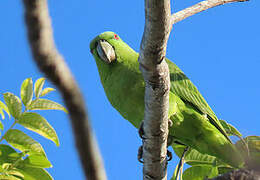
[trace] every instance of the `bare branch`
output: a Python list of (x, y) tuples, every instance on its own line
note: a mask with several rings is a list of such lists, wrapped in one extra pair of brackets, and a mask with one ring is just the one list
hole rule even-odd
[(249, 1), (247, 0), (206, 0), (199, 3), (185, 9), (173, 14), (171, 17), (171, 25), (172, 25), (189, 17), (198, 13), (214, 7), (228, 3), (235, 2), (240, 2)]
[(143, 158), (144, 162), (143, 173), (143, 179), (149, 180), (160, 179), (167, 180), (167, 162), (166, 158), (167, 148), (168, 126), (168, 112), (169, 96), (170, 82), (168, 65), (165, 60), (166, 46), (170, 31), (170, 0), (164, 0), (160, 1), (156, 0), (145, 0), (145, 28), (140, 49), (139, 64), (146, 84), (145, 93), (145, 110), (144, 121)]
[(97, 146), (93, 138), (91, 128), (88, 119), (83, 98), (77, 85), (69, 69), (61, 56), (56, 49), (53, 39), (52, 29), (50, 19), (48, 13), (47, 0), (24, 0), (25, 14), (26, 26), (27, 24), (28, 37), (34, 59), (38, 66), (54, 84), (58, 87), (62, 94), (65, 102), (68, 109), (74, 133), (77, 148), (80, 155), (80, 159), (83, 166), (86, 177), (92, 180), (102, 180), (106, 179), (105, 171), (102, 162)]

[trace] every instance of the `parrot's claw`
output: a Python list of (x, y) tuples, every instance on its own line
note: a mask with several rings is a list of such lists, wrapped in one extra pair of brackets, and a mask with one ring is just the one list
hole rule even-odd
[(144, 139), (144, 134), (143, 125), (143, 121), (142, 121), (140, 126), (138, 130), (138, 133), (141, 139)]
[(172, 152), (167, 149), (167, 161), (171, 161), (172, 159)]
[(142, 159), (143, 157), (143, 146), (140, 146), (138, 150), (138, 160), (140, 163), (144, 163)]
[[(143, 146), (141, 145), (138, 150), (138, 155), (137, 156), (138, 160), (140, 163), (144, 163), (143, 160)], [(142, 121), (138, 130), (138, 133), (141, 139), (142, 139), (143, 141), (144, 137), (143, 122), (144, 121)]]
[[(138, 131), (138, 133), (141, 139), (143, 140), (145, 139), (143, 127), (143, 122), (142, 120), (140, 127)], [(143, 146), (140, 146), (138, 150), (138, 161), (142, 163), (143, 163), (142, 157), (143, 155)], [(171, 145), (174, 139), (172, 136), (168, 136), (167, 143), (167, 147)], [(172, 159), (172, 154), (167, 148), (167, 161), (171, 161)], [(169, 118), (168, 124), (169, 122), (169, 127), (171, 127), (173, 123), (172, 122)]]
[(168, 128), (172, 127), (173, 123), (171, 119), (169, 119), (168, 122)]
[[(143, 146), (140, 146), (138, 150), (138, 161), (142, 163), (143, 163)], [(140, 127), (138, 131), (138, 133), (141, 139), (143, 140), (145, 139), (143, 127), (144, 124), (142, 120)], [(171, 145), (173, 141), (174, 138), (172, 136), (168, 136), (167, 143), (167, 147)], [(167, 161), (171, 161), (172, 159), (172, 154), (167, 148)], [(169, 118), (169, 122), (168, 120), (169, 125), (167, 126), (171, 127), (173, 123), (172, 122)]]
[[(171, 145), (172, 144), (174, 140), (173, 136), (169, 135), (168, 134), (167, 143), (167, 147)], [(169, 118), (168, 120), (168, 130), (171, 126), (172, 128), (173, 123)]]

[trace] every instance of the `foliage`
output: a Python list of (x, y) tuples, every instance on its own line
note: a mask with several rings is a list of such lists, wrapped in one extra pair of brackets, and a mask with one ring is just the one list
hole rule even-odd
[[(41, 144), (20, 130), (14, 128), (15, 124), (19, 124), (26, 128), (54, 142), (59, 147), (59, 139), (53, 127), (48, 123), (46, 119), (36, 112), (30, 112), (33, 110), (48, 110), (52, 109), (57, 110), (67, 111), (63, 106), (53, 101), (47, 99), (43, 99), (42, 97), (53, 91), (53, 88), (48, 88), (42, 89), (46, 78), (39, 78), (35, 83), (33, 88), (33, 82), (31, 78), (23, 80), (20, 93), (20, 98), (12, 93), (10, 92), (3, 93), (4, 102), (0, 100), (0, 113), (2, 120), (0, 120), (0, 142), (4, 140), (10, 145), (0, 144), (0, 179), (15, 180), (49, 180), (53, 179), (49, 173), (43, 168), (49, 168), (53, 166), (48, 159)], [(7, 114), (9, 118), (15, 120), (10, 127), (6, 129), (3, 122)]]
[[(229, 165), (223, 162), (216, 157), (201, 153), (194, 149), (190, 148), (185, 154), (184, 158), (184, 162), (191, 166), (182, 173), (182, 172), (176, 178), (177, 174), (178, 164), (177, 166), (173, 176), (172, 176), (171, 180), (175, 180), (179, 178), (185, 180), (204, 180), (205, 178), (209, 178), (216, 177), (217, 175), (229, 172), (237, 168)], [(248, 162), (252, 163), (257, 166), (260, 166), (260, 136), (250, 136), (243, 138), (240, 132), (236, 128), (221, 119), (220, 121), (222, 125), (230, 136), (234, 135), (240, 138), (235, 144), (236, 148), (241, 152), (241, 156)], [(172, 146), (177, 156), (181, 157), (186, 146), (178, 144), (173, 144)], [(180, 167), (181, 170), (184, 167)]]

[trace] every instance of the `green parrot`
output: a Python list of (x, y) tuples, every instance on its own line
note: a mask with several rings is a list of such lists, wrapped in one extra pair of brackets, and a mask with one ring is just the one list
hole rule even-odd
[[(232, 143), (218, 119), (212, 110), (194, 85), (180, 69), (170, 60), (166, 59), (169, 68), (171, 85), (169, 96), (169, 118), (172, 122), (172, 125), (169, 129), (169, 135), (173, 137), (175, 141), (195, 149), (201, 153), (211, 155), (234, 167), (241, 167), (243, 164), (243, 160), (240, 154)], [(144, 117), (144, 101), (145, 83), (139, 69), (138, 56), (140, 55), (127, 45), (118, 35), (113, 32), (104, 32), (93, 39), (90, 45), (91, 52), (95, 59), (98, 69), (101, 81), (107, 97), (113, 107), (127, 120), (138, 129)]]

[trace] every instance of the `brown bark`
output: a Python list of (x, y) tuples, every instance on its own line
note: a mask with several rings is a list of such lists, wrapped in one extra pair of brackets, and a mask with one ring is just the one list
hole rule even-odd
[(156, 0), (145, 0), (145, 27), (140, 50), (139, 63), (146, 84), (145, 93), (145, 110), (144, 121), (143, 158), (144, 162), (143, 173), (143, 179), (148, 180), (167, 179), (167, 162), (166, 158), (167, 150), (168, 122), (168, 112), (169, 96), (170, 82), (168, 65), (165, 60), (166, 46), (170, 31), (170, 0), (164, 0), (160, 1)]
[(26, 21), (28, 37), (34, 59), (40, 70), (45, 73), (49, 80), (53, 82), (59, 89), (62, 94), (64, 100), (69, 112), (77, 148), (84, 171), (87, 178), (93, 180), (102, 180), (106, 179), (105, 171), (102, 162), (96, 143), (92, 135), (92, 130), (88, 120), (88, 118), (83, 98), (77, 85), (73, 77), (62, 56), (58, 52), (54, 43), (51, 24), (46, 0), (24, 0), (25, 14), (25, 21)]

